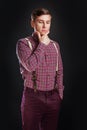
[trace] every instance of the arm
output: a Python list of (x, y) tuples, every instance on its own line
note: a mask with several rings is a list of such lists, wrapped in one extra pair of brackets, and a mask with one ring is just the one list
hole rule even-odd
[(58, 67), (57, 80), (58, 88), (60, 97), (61, 97), (62, 100), (63, 98), (63, 92), (64, 88), (63, 83), (63, 65), (61, 56), (59, 44), (58, 47)]
[(35, 70), (39, 65), (42, 61), (42, 58), (44, 54), (45, 46), (43, 43), (39, 43), (37, 48), (36, 49), (32, 54), (32, 52), (28, 45), (26, 40), (25, 39), (22, 39), (18, 40), (16, 47), (16, 53), (19, 60), (19, 61), (26, 70), (30, 72), (35, 71)]

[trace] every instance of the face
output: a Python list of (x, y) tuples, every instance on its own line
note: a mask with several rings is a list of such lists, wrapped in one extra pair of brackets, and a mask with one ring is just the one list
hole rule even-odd
[(43, 35), (49, 32), (50, 30), (51, 20), (51, 16), (49, 15), (40, 15), (42, 16), (38, 16), (35, 20), (36, 21), (31, 21), (31, 25), (34, 29), (34, 31), (38, 31), (41, 35)]

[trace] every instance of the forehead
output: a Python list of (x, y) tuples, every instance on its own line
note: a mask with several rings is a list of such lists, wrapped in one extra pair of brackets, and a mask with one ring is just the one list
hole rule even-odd
[(44, 15), (42, 15), (37, 17), (36, 20), (48, 21), (51, 20), (51, 16), (48, 14)]

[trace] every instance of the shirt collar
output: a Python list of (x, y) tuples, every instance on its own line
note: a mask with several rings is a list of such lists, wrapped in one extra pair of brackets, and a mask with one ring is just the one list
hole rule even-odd
[[(37, 42), (39, 42), (37, 34), (36, 35), (34, 31), (32, 34), (33, 39)], [(50, 40), (50, 45), (53, 41), (54, 40)]]

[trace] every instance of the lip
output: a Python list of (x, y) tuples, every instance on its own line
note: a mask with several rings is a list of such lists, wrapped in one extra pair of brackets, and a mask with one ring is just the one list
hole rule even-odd
[(42, 30), (42, 32), (47, 32), (47, 30)]

